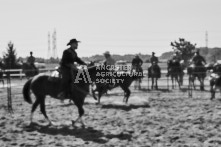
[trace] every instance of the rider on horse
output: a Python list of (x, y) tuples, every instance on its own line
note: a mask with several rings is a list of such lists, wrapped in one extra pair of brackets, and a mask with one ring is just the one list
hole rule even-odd
[(33, 52), (31, 50), (30, 55), (27, 60), (27, 61), (32, 68), (37, 69), (34, 63), (35, 63), (35, 57), (33, 56)]
[(139, 55), (135, 55), (135, 56), (132, 60), (132, 69), (138, 69), (138, 71), (143, 73), (142, 65), (143, 63), (142, 59), (140, 59)]
[[(180, 56), (178, 51), (177, 51), (170, 57), (172, 58), (167, 61), (169, 62), (173, 62), (173, 61), (178, 63), (180, 66), (180, 61), (182, 60)], [(166, 74), (167, 78), (171, 73), (170, 74), (170, 69), (169, 64), (167, 68), (168, 73)]]
[(75, 51), (78, 47), (78, 43), (81, 42), (75, 39), (71, 39), (67, 45), (69, 45), (71, 46), (67, 49), (63, 51), (63, 53), (60, 65), (61, 67), (61, 71), (62, 79), (60, 87), (60, 93), (56, 96), (61, 99), (67, 98), (70, 93), (71, 89), (71, 87), (70, 89), (73, 79), (75, 79), (77, 72), (77, 68), (74, 63), (75, 62), (82, 65), (86, 65), (86, 63), (80, 59), (77, 55), (76, 51)]
[(219, 75), (221, 75), (221, 60), (217, 60), (215, 64), (212, 66), (213, 70), (213, 73), (215, 73)]
[[(115, 64), (116, 62), (112, 57), (109, 51), (106, 51), (104, 54), (105, 59), (104, 64), (107, 68), (107, 66), (111, 67), (109, 68), (110, 72), (114, 72)], [(107, 87), (108, 85), (108, 89), (114, 88), (112, 87), (116, 84), (115, 83), (111, 83), (110, 81), (110, 83), (106, 83)], [(109, 77), (113, 80), (111, 81), (113, 82), (114, 76), (113, 78), (112, 74), (110, 74), (111, 76)]]
[[(192, 63), (196, 66), (202, 66), (206, 64), (206, 59), (205, 61), (204, 57), (199, 54), (199, 50), (196, 50), (195, 54), (192, 59)], [(204, 63), (204, 64), (203, 65), (203, 63)]]
[[(152, 77), (151, 76), (151, 69), (154, 65), (156, 67), (160, 74), (160, 67), (158, 65), (159, 60), (158, 59), (155, 55), (155, 52), (152, 52), (152, 57), (150, 59), (151, 65), (148, 69), (148, 78)], [(160, 76), (160, 75), (159, 74), (159, 76)]]

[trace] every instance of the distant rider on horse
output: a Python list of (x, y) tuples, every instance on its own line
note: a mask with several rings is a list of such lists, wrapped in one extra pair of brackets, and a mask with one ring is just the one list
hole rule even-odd
[(74, 63), (75, 62), (82, 65), (86, 65), (86, 63), (80, 59), (77, 55), (76, 51), (75, 51), (78, 47), (78, 43), (81, 42), (75, 39), (71, 39), (67, 45), (69, 45), (71, 46), (67, 49), (63, 51), (63, 53), (60, 65), (61, 66), (60, 71), (61, 69), (61, 73), (62, 79), (59, 91), (60, 93), (56, 96), (61, 99), (67, 98), (70, 93), (71, 95), (71, 84), (73, 84), (72, 81), (76, 79), (75, 78), (77, 73), (77, 68)]
[(150, 59), (151, 66), (148, 68), (148, 78), (152, 77), (151, 76), (151, 67), (152, 69), (154, 65), (155, 67), (158, 71), (159, 73), (159, 77), (160, 75), (160, 68), (158, 64), (159, 60), (158, 59), (155, 55), (155, 52), (152, 52), (152, 57)]
[(215, 73), (219, 75), (220, 77), (221, 75), (221, 60), (217, 60), (215, 64), (212, 66), (213, 70), (213, 73)]
[[(104, 64), (106, 67), (109, 66), (109, 72), (113, 72), (112, 73), (116, 71), (114, 71), (115, 69), (115, 64), (116, 62), (112, 57), (109, 51), (107, 51), (103, 54), (105, 58), (104, 63)], [(115, 83), (111, 83), (115, 81), (113, 80), (114, 78), (112, 74), (111, 73), (110, 79), (112, 79), (112, 82), (109, 83), (105, 83), (105, 86), (106, 84), (108, 89), (112, 89), (114, 87)]]
[(192, 59), (192, 63), (196, 66), (202, 66), (206, 64), (206, 61), (203, 56), (200, 55), (199, 50), (196, 50), (195, 54)]
[(37, 69), (34, 63), (35, 63), (35, 57), (33, 56), (33, 52), (31, 50), (30, 55), (27, 60), (27, 62), (32, 68)]
[[(177, 64), (181, 66), (180, 63), (181, 59), (182, 60), (180, 56), (178, 51), (177, 51), (173, 54), (172, 54), (171, 58), (167, 61), (170, 62), (176, 62), (179, 63)], [(170, 69), (169, 64), (167, 68), (168, 74), (167, 72), (166, 76), (169, 77), (171, 73), (170, 74)]]
[(143, 73), (143, 71), (142, 67), (143, 61), (139, 56), (140, 55), (135, 55), (135, 56), (132, 60), (132, 71), (134, 69), (138, 69), (138, 71)]

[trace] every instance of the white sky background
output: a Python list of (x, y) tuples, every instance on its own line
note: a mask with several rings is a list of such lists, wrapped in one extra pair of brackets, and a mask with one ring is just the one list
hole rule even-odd
[(35, 0), (0, 0), (0, 57), (2, 57), (2, 52), (6, 51), (7, 45), (10, 40), (14, 43), (18, 56), (24, 57), (29, 56), (30, 51), (34, 51), (34, 56), (39, 57), (47, 58), (48, 54), (48, 32), (52, 33), (56, 28), (57, 36), (57, 53), (60, 58), (63, 50), (67, 48), (66, 45), (70, 39), (75, 38), (82, 41), (79, 45), (78, 54), (80, 57), (85, 56), (89, 56), (102, 53), (108, 50), (113, 54), (136, 54), (134, 53), (150, 54), (154, 50), (159, 57), (163, 52), (172, 51), (170, 44), (171, 41), (174, 41), (181, 37), (193, 43), (197, 43), (197, 47), (205, 47), (205, 34), (208, 30), (208, 47), (221, 47), (221, 0)]

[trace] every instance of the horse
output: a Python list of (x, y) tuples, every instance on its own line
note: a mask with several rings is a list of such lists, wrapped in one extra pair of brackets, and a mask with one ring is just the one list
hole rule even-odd
[[(131, 70), (131, 73), (134, 72), (138, 73), (140, 76), (143, 76), (143, 70), (141, 66), (133, 66)], [(140, 91), (141, 87), (142, 78), (138, 78), (137, 80), (136, 78), (134, 85), (134, 90), (135, 88), (136, 90), (137, 86)], [(134, 70), (136, 71), (133, 71)]]
[(210, 98), (212, 101), (215, 97), (215, 93), (218, 88), (221, 93), (221, 64), (219, 63), (211, 64), (213, 63), (211, 63), (206, 65), (207, 70), (211, 71), (210, 72), (209, 80), (210, 84), (210, 85), (211, 98)]
[[(37, 98), (32, 106), (30, 121), (30, 125), (32, 124), (33, 116), (34, 112), (36, 109), (38, 105), (40, 105), (40, 109), (46, 119), (48, 123), (48, 125), (52, 125), (52, 123), (49, 119), (46, 113), (45, 106), (45, 99), (48, 94), (52, 98), (58, 99), (57, 96), (59, 92), (59, 88), (61, 83), (61, 78), (55, 77), (51, 77), (47, 75), (41, 74), (39, 74), (30, 79), (24, 84), (23, 89), (23, 94), (24, 100), (30, 104), (32, 104), (32, 101), (30, 95), (30, 89), (35, 96)], [(79, 117), (74, 121), (72, 121), (72, 123), (73, 127), (75, 123), (79, 121), (82, 125), (84, 127), (85, 125), (82, 119), (83, 114), (84, 116), (84, 111), (83, 106), (85, 98), (89, 92), (89, 86), (91, 82), (95, 80), (96, 75), (97, 71), (96, 68), (98, 67), (94, 66), (87, 69), (77, 71), (77, 76), (78, 76), (82, 75), (80, 74), (87, 75), (86, 79), (82, 80), (82, 78), (76, 77), (75, 82), (74, 84), (71, 84), (71, 95), (66, 99), (70, 99), (74, 102), (78, 109)]]
[[(106, 93), (107, 93), (108, 90), (111, 90), (117, 87), (122, 87), (120, 88), (124, 91), (124, 95), (123, 102), (128, 103), (128, 100), (130, 96), (131, 92), (129, 88), (133, 81), (134, 81), (140, 78), (143, 78), (143, 74), (136, 72), (133, 70), (134, 71), (129, 73), (127, 72), (114, 72), (114, 76), (112, 77), (115, 81), (115, 82), (114, 86), (110, 88), (108, 85), (109, 84), (105, 84), (98, 82), (95, 83), (96, 87), (96, 89), (92, 90), (92, 93), (95, 100), (98, 100), (97, 104), (100, 104), (100, 100), (102, 95)], [(95, 92), (98, 92), (98, 98), (96, 97)]]
[(221, 64), (215, 64), (211, 67), (207, 67), (211, 69), (212, 67), (213, 73), (219, 74), (217, 75), (221, 75)]
[(188, 66), (187, 68), (187, 72), (189, 76), (189, 80), (190, 84), (195, 88), (193, 89), (196, 89), (195, 84), (194, 82), (196, 77), (197, 77), (200, 83), (200, 90), (202, 90), (203, 92), (204, 88), (204, 80), (206, 76), (206, 68), (202, 63), (198, 61), (199, 62), (197, 62), (194, 64), (190, 64), (189, 68)]
[(182, 83), (182, 80), (183, 72), (180, 62), (176, 60), (168, 60), (167, 64), (168, 66), (168, 72), (171, 78), (172, 82), (172, 87), (174, 90), (174, 84), (175, 86), (174, 82), (175, 84), (174, 80), (174, 78), (177, 83), (178, 83), (179, 89)]
[(150, 68), (148, 70), (148, 81), (150, 77), (152, 79), (152, 83), (151, 88), (152, 89), (154, 88), (154, 84), (155, 85), (155, 89), (158, 89), (158, 85), (157, 82), (158, 80), (161, 76), (161, 70), (159, 66), (158, 67), (157, 63), (154, 62)]
[(215, 97), (215, 93), (218, 88), (221, 93), (221, 76), (215, 73), (212, 73), (209, 78), (210, 86), (211, 98), (209, 99), (213, 100)]
[(22, 66), (22, 70), (24, 74), (25, 72), (25, 74), (28, 79), (38, 74), (39, 74), (39, 70), (33, 66), (28, 63), (23, 63)]

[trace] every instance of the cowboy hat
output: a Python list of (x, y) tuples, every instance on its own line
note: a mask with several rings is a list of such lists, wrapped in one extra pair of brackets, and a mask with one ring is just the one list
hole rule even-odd
[(71, 39), (67, 45), (71, 45), (73, 43), (77, 43), (81, 41), (79, 41), (74, 38), (75, 39)]

